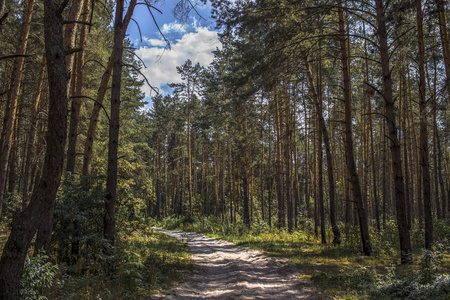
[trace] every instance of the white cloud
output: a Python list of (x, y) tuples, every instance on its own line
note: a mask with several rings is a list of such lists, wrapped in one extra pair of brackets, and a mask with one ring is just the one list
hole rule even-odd
[(145, 37), (143, 37), (143, 41), (150, 46), (155, 47), (166, 47), (167, 44), (166, 43), (164, 40), (156, 39), (152, 39)]
[(182, 33), (186, 32), (186, 29), (184, 25), (180, 24), (175, 22), (175, 23), (164, 24), (161, 29), (162, 33), (167, 34), (165, 33), (176, 32), (180, 32)]
[[(150, 47), (144, 46), (140, 48), (135, 52), (145, 63), (148, 68), (141, 70), (151, 84), (159, 89), (163, 86), (169, 83), (181, 83), (181, 78), (177, 72), (176, 67), (182, 65), (188, 58), (194, 63), (198, 62), (204, 66), (208, 66), (212, 61), (214, 56), (211, 52), (222, 46), (218, 39), (216, 31), (212, 31), (205, 27), (197, 27), (195, 32), (185, 33), (182, 38), (171, 44), (173, 50), (165, 50), (159, 47), (164, 41), (160, 40), (149, 40)], [(148, 97), (151, 91), (150, 87), (144, 85), (143, 90)]]

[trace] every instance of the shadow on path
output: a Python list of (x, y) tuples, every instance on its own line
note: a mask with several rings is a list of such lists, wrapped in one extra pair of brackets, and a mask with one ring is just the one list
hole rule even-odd
[(192, 274), (187, 275), (184, 283), (179, 285), (163, 294), (156, 294), (152, 299), (269, 299), (273, 300), (282, 299), (331, 299), (325, 296), (314, 294), (311, 282), (301, 281), (297, 278), (298, 270), (286, 259), (269, 257), (258, 251), (236, 245), (223, 240), (213, 239), (201, 234), (155, 228), (154, 229), (174, 237), (187, 243), (189, 247), (196, 266)]

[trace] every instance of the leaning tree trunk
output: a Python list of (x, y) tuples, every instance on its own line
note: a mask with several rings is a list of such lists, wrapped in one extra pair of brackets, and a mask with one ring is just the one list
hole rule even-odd
[[(96, 131), (101, 108), (102, 109), (105, 96), (108, 89), (108, 85), (112, 72), (115, 53), (116, 49), (113, 49), (109, 60), (105, 70), (102, 76), (98, 90), (96, 100), (93, 107), (90, 119), (87, 133), (86, 138), (83, 158), (83, 162), (82, 175), (87, 176), (91, 174), (93, 153), (94, 142), (96, 135)], [(123, 22), (123, 26), (122, 39), (123, 39), (128, 26), (134, 11), (135, 5), (136, 7), (137, 0), (131, 0), (128, 6), (127, 12), (124, 18)]]
[(350, 90), (350, 76), (348, 58), (348, 53), (346, 43), (344, 17), (342, 5), (342, 1), (338, 0), (339, 27), (340, 35), (340, 44), (342, 60), (343, 80), (344, 105), (345, 121), (345, 132), (346, 156), (347, 166), (350, 177), (350, 181), (352, 186), (353, 196), (353, 201), (355, 202), (358, 215), (359, 224), (363, 249), (365, 255), (371, 255), (372, 249), (369, 232), (368, 222), (365, 208), (363, 202), (361, 188), (354, 157), (352, 123), (352, 100)]
[[(339, 245), (341, 237), (339, 229), (337, 225), (336, 217), (335, 200), (335, 186), (331, 150), (330, 141), (328, 131), (326, 127), (325, 122), (323, 115), (321, 100), (314, 82), (314, 77), (310, 66), (307, 58), (305, 57), (303, 60), (305, 65), (308, 78), (316, 110), (318, 121), (318, 130), (322, 136), (322, 137), (319, 141), (324, 143), (326, 155), (328, 176), (330, 195), (330, 220), (332, 224), (332, 228), (334, 237), (332, 242)], [(321, 164), (319, 164), (318, 168), (322, 168)], [(318, 189), (322, 189), (321, 187)], [(319, 190), (319, 194), (321, 191)]]
[(395, 100), (393, 96), (392, 83), (388, 45), (388, 40), (385, 16), (385, 8), (382, 0), (375, 0), (378, 28), (379, 46), (382, 72), (385, 114), (387, 125), (389, 131), (388, 136), (391, 142), (390, 150), (393, 176), (394, 178), (396, 211), (401, 252), (401, 263), (410, 263), (412, 260), (412, 252), (410, 234), (408, 224), (406, 209), (404, 185), (404, 180), (402, 172), (401, 150), (398, 136), (395, 109)]
[(33, 11), (35, 0), (29, 0), (22, 17), (23, 23), (19, 43), (17, 47), (17, 57), (15, 58), (13, 71), (8, 98), (9, 107), (4, 117), (4, 120), (0, 142), (0, 216), (3, 202), (9, 156), (10, 152), (14, 125), (16, 116), (17, 105), (20, 92), (21, 80), (25, 58), (25, 56)]
[(63, 20), (60, 11), (60, 4), (58, 0), (45, 0), (44, 26), (45, 48), (47, 60), (49, 89), (50, 97), (48, 119), (48, 129), (46, 137), (47, 148), (42, 176), (29, 205), (23, 212), (14, 214), (11, 232), (4, 249), (0, 264), (0, 300), (14, 300), (19, 299), (19, 288), (26, 255), (31, 242), (40, 223), (52, 216), (56, 197), (56, 193), (60, 183), (63, 166), (67, 126), (67, 91), (68, 77), (64, 62), (63, 33)]

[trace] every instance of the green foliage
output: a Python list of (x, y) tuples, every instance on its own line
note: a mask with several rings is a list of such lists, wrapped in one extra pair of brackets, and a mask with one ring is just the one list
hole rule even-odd
[(360, 267), (353, 270), (342, 270), (337, 274), (331, 274), (327, 272), (317, 271), (313, 274), (311, 278), (315, 284), (322, 286), (326, 286), (333, 289), (341, 289), (343, 288), (353, 290), (359, 290), (363, 291), (365, 290), (376, 282), (376, 272), (372, 269), (364, 267)]
[[(270, 255), (285, 257), (289, 259), (298, 266), (302, 278), (311, 279), (319, 289), (328, 294), (339, 298), (352, 299), (364, 299), (368, 298), (379, 299), (448, 299), (449, 289), (449, 280), (448, 269), (445, 265), (450, 260), (447, 256), (448, 249), (444, 235), (449, 228), (443, 221), (436, 226), (438, 231), (436, 241), (435, 251), (425, 251), (420, 257), (419, 262), (408, 266), (397, 265), (392, 258), (397, 256), (399, 250), (397, 226), (396, 222), (388, 222), (382, 231), (372, 230), (371, 235), (374, 246), (374, 254), (369, 257), (363, 255), (360, 245), (359, 227), (341, 224), (343, 243), (338, 246), (320, 244), (320, 240), (314, 236), (314, 227), (311, 220), (303, 219), (298, 223), (298, 229), (291, 233), (270, 228), (263, 222), (254, 222), (250, 231), (241, 223), (232, 224), (215, 217), (185, 218), (170, 217), (154, 224), (160, 226), (204, 233), (214, 237), (222, 238), (240, 245), (261, 250)], [(414, 234), (419, 235), (421, 229), (413, 228)], [(416, 249), (424, 241), (417, 239)]]
[(55, 280), (58, 271), (58, 267), (48, 262), (48, 257), (41, 252), (33, 258), (26, 257), (20, 288), (20, 294), (22, 298), (26, 299), (30, 299), (43, 300), (48, 298), (43, 296), (44, 290), (52, 286)]
[(105, 259), (103, 252), (109, 245), (102, 235), (103, 225), (104, 194), (102, 188), (103, 178), (99, 177), (92, 177), (82, 178), (72, 175), (68, 175), (63, 181), (57, 200), (54, 213), (54, 224), (52, 241), (57, 254), (57, 262), (68, 264), (70, 267), (68, 271), (78, 274), (93, 273), (98, 273), (102, 271)]
[(115, 267), (115, 273), (112, 275), (105, 272), (92, 272), (79, 275), (66, 272), (60, 278), (61, 285), (54, 288), (48, 293), (48, 297), (54, 299), (142, 299), (150, 297), (153, 293), (167, 289), (183, 279), (185, 273), (192, 269), (192, 263), (187, 246), (174, 238), (154, 231), (148, 228), (143, 222), (135, 223), (133, 229), (129, 226), (117, 233), (114, 256), (111, 260)]
[(376, 299), (449, 299), (450, 291), (450, 278), (449, 274), (442, 274), (437, 271), (442, 261), (442, 257), (440, 253), (431, 251), (424, 251), (424, 255), (420, 258), (419, 269), (411, 274), (405, 276), (395, 271), (395, 268), (388, 269), (388, 273), (377, 281), (377, 283), (370, 291), (370, 295)]

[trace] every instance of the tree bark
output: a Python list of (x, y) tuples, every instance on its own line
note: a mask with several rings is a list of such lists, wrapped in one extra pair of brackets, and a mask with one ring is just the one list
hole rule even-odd
[[(96, 135), (96, 131), (101, 108), (108, 88), (108, 84), (112, 73), (115, 54), (115, 49), (113, 48), (112, 52), (105, 70), (102, 76), (97, 94), (96, 100), (93, 107), (90, 119), (87, 133), (86, 137), (84, 153), (83, 158), (83, 164), (82, 175), (87, 176), (91, 174), (92, 168), (92, 163), (94, 142)], [(123, 26), (122, 39), (124, 38), (128, 26), (134, 11), (135, 5), (136, 7), (137, 0), (131, 0), (129, 5), (125, 16), (123, 22)]]
[(425, 76), (425, 55), (423, 35), (423, 27), (422, 4), (421, 0), (416, 0), (416, 7), (417, 29), (418, 37), (419, 59), (419, 97), (420, 119), (420, 156), (422, 177), (423, 191), (424, 216), (425, 218), (425, 249), (431, 249), (433, 241), (433, 226), (432, 211), (431, 190), (429, 164), (428, 141), (427, 118), (427, 104), (425, 92), (426, 79)]
[[(285, 161), (285, 181), (287, 209), (287, 220), (288, 230), (290, 233), (293, 229), (293, 220), (294, 212), (292, 196), (291, 179), (291, 143), (291, 131), (290, 108), (290, 102), (288, 88), (287, 75), (284, 78), (284, 90), (285, 98), (284, 96), (285, 103), (284, 107), (285, 115)], [(287, 73), (287, 70), (284, 71)]]
[(352, 123), (352, 100), (350, 90), (350, 73), (348, 67), (348, 53), (346, 43), (344, 17), (342, 5), (342, 1), (338, 0), (339, 29), (340, 33), (340, 44), (342, 60), (343, 80), (344, 105), (345, 119), (345, 128), (346, 160), (353, 192), (353, 200), (356, 204), (358, 216), (361, 237), (364, 255), (372, 255), (372, 248), (370, 239), (368, 222), (366, 212), (363, 201), (362, 196), (359, 178), (356, 168), (354, 157)]
[(119, 138), (120, 116), (120, 97), (122, 73), (123, 39), (124, 27), (123, 19), (122, 19), (124, 8), (124, 0), (117, 0), (116, 7), (114, 29), (114, 46), (112, 85), (111, 94), (111, 107), (109, 133), (108, 154), (108, 163), (104, 220), (104, 236), (110, 243), (113, 247), (115, 240), (115, 208), (117, 192), (117, 167)]
[(281, 102), (278, 95), (277, 90), (277, 86), (275, 85), (275, 114), (276, 136), (276, 182), (277, 191), (278, 211), (278, 228), (285, 228), (286, 224), (285, 217), (286, 214), (285, 209), (284, 197), (283, 188), (283, 171), (281, 155), (282, 155), (281, 127)]
[(381, 62), (383, 85), (383, 92), (385, 111), (385, 116), (389, 132), (388, 135), (391, 142), (390, 151), (391, 149), (391, 156), (392, 170), (394, 178), (396, 211), (401, 252), (401, 263), (410, 263), (412, 260), (412, 252), (410, 236), (407, 219), (403, 176), (402, 171), (401, 150), (398, 136), (393, 93), (392, 88), (392, 81), (390, 67), (387, 31), (385, 17), (385, 10), (383, 0), (375, 0), (378, 28), (379, 46)]
[(28, 136), (27, 143), (26, 158), (24, 170), (23, 181), (22, 204), (22, 211), (26, 208), (28, 200), (29, 194), (29, 181), (30, 177), (31, 167), (33, 156), (33, 150), (35, 147), (36, 133), (37, 129), (38, 111), (44, 78), (45, 73), (46, 61), (45, 63), (46, 58), (44, 54), (43, 56), (40, 69), (39, 74), (38, 84), (36, 90), (33, 100), (31, 118), (31, 124)]
[(19, 97), (24, 63), (25, 59), (24, 55), (25, 55), (27, 47), (28, 39), (35, 0), (29, 0), (23, 14), (22, 20), (23, 20), (20, 37), (16, 52), (19, 56), (15, 58), (13, 72), (10, 85), (10, 89), (8, 93), (8, 108), (6, 114), (5, 112), (4, 120), (0, 142), (0, 191), (0, 216), (2, 213), (2, 207), (4, 195), (8, 165), (8, 161), (10, 153), (13, 132), (16, 115), (17, 105)]
[[(78, 133), (78, 125), (80, 112), (81, 108), (82, 98), (84, 71), (85, 48), (86, 42), (88, 25), (82, 25), (81, 30), (79, 44), (81, 51), (77, 53), (75, 66), (75, 85), (74, 89), (75, 93), (73, 96), (71, 108), (71, 113), (69, 129), (69, 139), (66, 171), (73, 173), (75, 172), (76, 158), (76, 148)], [(83, 0), (83, 13), (82, 22), (88, 23), (89, 19), (89, 14), (90, 0)]]
[(46, 137), (47, 148), (42, 176), (29, 205), (22, 213), (16, 213), (13, 219), (13, 225), (0, 262), (0, 300), (12, 300), (19, 299), (19, 286), (27, 251), (39, 225), (42, 221), (51, 218), (55, 202), (56, 193), (60, 183), (64, 159), (64, 152), (67, 129), (67, 91), (68, 77), (64, 61), (63, 34), (63, 19), (59, 12), (60, 4), (58, 0), (45, 0), (44, 26), (45, 46), (48, 70), (48, 77), (50, 96), (48, 123), (48, 129)]
[[(65, 56), (65, 61), (68, 74), (69, 78), (72, 78), (73, 67), (73, 63), (75, 55), (72, 51), (75, 46), (76, 35), (77, 27), (77, 23), (73, 22), (69, 22), (69, 23), (65, 25), (64, 36), (64, 47), (66, 55)], [(78, 21), (81, 13), (83, 0), (73, 0), (67, 17), (69, 21)], [(70, 90), (71, 86), (71, 82), (69, 79), (68, 91)]]

